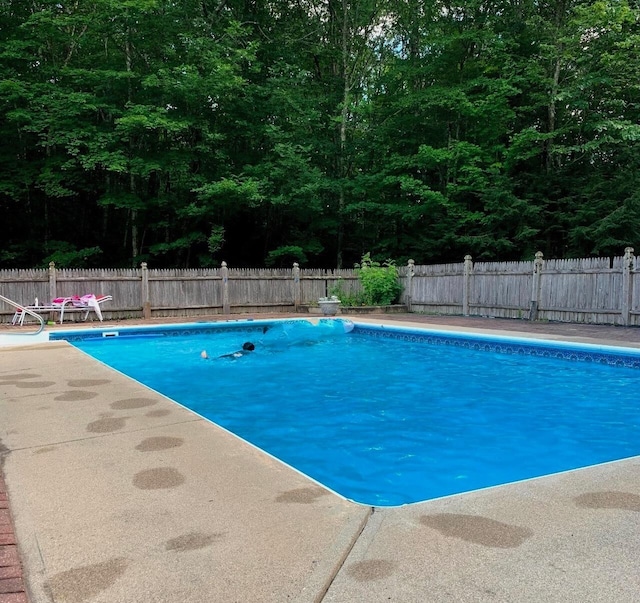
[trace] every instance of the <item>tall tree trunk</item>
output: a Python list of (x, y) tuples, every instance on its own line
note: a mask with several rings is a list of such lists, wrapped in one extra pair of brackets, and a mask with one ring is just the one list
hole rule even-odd
[(554, 145), (554, 134), (557, 127), (556, 100), (559, 90), (560, 77), (562, 68), (563, 52), (563, 43), (559, 41), (564, 33), (572, 2), (572, 0), (560, 0), (557, 4), (553, 23), (554, 33), (557, 42), (554, 49), (555, 55), (555, 59), (553, 65), (553, 72), (551, 76), (551, 85), (549, 102), (547, 108), (547, 126), (550, 137), (545, 141), (544, 152), (544, 161), (545, 169), (547, 173), (558, 167), (557, 161), (554, 157), (553, 149)]
[(346, 0), (342, 0), (342, 38), (341, 42), (342, 62), (343, 90), (340, 127), (339, 132), (339, 147), (338, 168), (340, 181), (338, 207), (338, 222), (337, 243), (336, 266), (338, 269), (342, 268), (343, 260), (343, 249), (344, 231), (343, 216), (345, 201), (344, 181), (347, 175), (346, 162), (346, 157), (347, 123), (349, 107), (351, 84), (349, 74), (348, 40), (347, 7)]
[[(131, 234), (131, 261), (133, 267), (136, 257), (139, 255), (138, 244), (137, 209), (131, 208), (129, 211)], [(132, 70), (132, 51), (130, 38), (132, 33), (129, 26), (126, 30), (125, 47), (125, 61), (127, 74), (131, 74)], [(129, 178), (129, 186), (132, 197), (136, 196), (136, 188), (135, 175), (130, 171)], [(127, 80), (128, 90), (128, 101), (131, 102), (132, 98), (131, 76)], [(133, 140), (130, 139), (129, 143), (130, 151), (130, 157), (132, 157), (135, 151), (133, 147)]]
[[(548, 132), (553, 135), (556, 128), (556, 99), (559, 88), (559, 82), (561, 70), (561, 58), (559, 55), (556, 59), (548, 108)], [(546, 148), (545, 167), (547, 172), (549, 172), (555, 167), (553, 153), (553, 138), (550, 138), (547, 142)]]

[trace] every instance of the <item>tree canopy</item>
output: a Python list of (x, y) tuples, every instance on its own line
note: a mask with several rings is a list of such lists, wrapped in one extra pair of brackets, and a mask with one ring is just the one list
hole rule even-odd
[(0, 266), (13, 268), (46, 265), (119, 267), (147, 261), (156, 267), (216, 267), (223, 259), (233, 266), (350, 266), (369, 251), (372, 258), (423, 263), (458, 261), (468, 252), (478, 259), (529, 259), (537, 249), (554, 258), (617, 254), (638, 242), (640, 223), (640, 3), (632, 0), (464, 0), (180, 0), (0, 0), (0, 212)]

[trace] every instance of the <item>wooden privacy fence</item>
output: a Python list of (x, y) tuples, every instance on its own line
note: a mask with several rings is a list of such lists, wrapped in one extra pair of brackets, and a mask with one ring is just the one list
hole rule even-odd
[[(539, 251), (534, 260), (518, 262), (474, 262), (469, 255), (461, 263), (434, 265), (415, 265), (412, 260), (398, 270), (403, 290), (401, 301), (410, 311), (437, 314), (503, 317), (623, 325), (640, 325), (640, 280), (633, 249), (628, 247), (622, 257), (545, 260)], [(339, 290), (351, 296), (362, 289), (354, 269), (329, 270), (300, 268), (296, 263), (291, 269), (232, 269), (223, 262), (219, 269), (151, 269), (144, 263), (138, 269), (57, 269), (53, 263), (45, 270), (0, 270), (0, 294), (25, 305), (60, 297), (90, 293), (113, 296), (113, 301), (104, 304), (102, 311), (106, 319), (194, 316), (218, 314), (304, 311), (323, 297)], [(4, 319), (13, 314), (13, 308), (0, 306)]]
[(640, 271), (636, 271), (636, 261), (633, 248), (627, 247), (624, 256), (612, 258), (553, 259), (544, 261), (542, 252), (537, 252), (534, 261), (510, 262), (473, 262), (471, 256), (466, 256), (463, 263), (422, 266), (415, 266), (412, 261), (400, 270), (404, 286), (403, 301), (411, 311), (438, 314), (519, 318), (540, 320), (640, 326)]
[[(198, 316), (216, 314), (274, 312), (295, 312), (317, 302), (319, 298), (329, 295), (338, 287), (350, 295), (360, 290), (360, 283), (354, 269), (332, 270), (311, 269), (302, 271), (296, 263), (292, 269), (231, 269), (224, 261), (219, 269), (149, 269), (145, 262), (139, 269), (57, 269), (52, 261), (47, 269), (17, 270), (0, 270), (0, 291), (5, 297), (24, 305), (28, 305), (61, 297), (91, 293), (98, 295), (112, 295), (113, 301), (104, 304), (101, 309), (106, 320), (113, 319), (190, 316)], [(13, 315), (14, 309), (0, 304), (0, 311), (4, 320)]]

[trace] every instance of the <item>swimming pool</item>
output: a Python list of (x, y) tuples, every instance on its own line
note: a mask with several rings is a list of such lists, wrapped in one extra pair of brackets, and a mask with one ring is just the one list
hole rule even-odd
[[(345, 497), (364, 504), (384, 506), (405, 504), (633, 456), (640, 454), (640, 405), (638, 401), (640, 354), (636, 350), (517, 339), (358, 324), (347, 334), (338, 321), (322, 321), (317, 325), (301, 320), (240, 322), (230, 326), (217, 324), (122, 330), (57, 333), (91, 355), (159, 391), (250, 442)], [(254, 341), (257, 350), (239, 359), (217, 358), (241, 347), (244, 341)], [(211, 360), (200, 358), (204, 348)]]

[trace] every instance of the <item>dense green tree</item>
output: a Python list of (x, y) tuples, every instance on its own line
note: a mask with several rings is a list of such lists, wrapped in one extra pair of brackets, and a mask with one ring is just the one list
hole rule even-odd
[(462, 4), (443, 0), (273, 0), (267, 3), (235, 0), (33, 0), (0, 0), (0, 212), (0, 266), (67, 265), (127, 266), (146, 260), (157, 266), (211, 266), (225, 258), (230, 265), (351, 265), (369, 251), (375, 260), (458, 261), (468, 252), (478, 259), (528, 259), (537, 248), (554, 257), (617, 253), (635, 243), (640, 227), (638, 182), (640, 6), (628, 0), (520, 0), (466, 0)]
[[(174, 3), (157, 0), (117, 1), (79, 1), (67, 6), (53, 1), (34, 4), (31, 13), (24, 16), (2, 56), (5, 76), (2, 87), (8, 139), (24, 140), (22, 157), (30, 165), (21, 190), (14, 188), (3, 202), (29, 205), (27, 240), (44, 240), (45, 254), (50, 240), (69, 238), (80, 247), (99, 242), (108, 263), (117, 257), (135, 262), (152, 256), (187, 265), (192, 251), (206, 248), (207, 240), (218, 225), (219, 211), (198, 220), (197, 187), (229, 176), (234, 166), (221, 145), (232, 126), (222, 115), (236, 104), (236, 97), (247, 82), (241, 74), (245, 63), (252, 60), (254, 51), (241, 26), (231, 19), (209, 22), (201, 2)], [(3, 164), (13, 170), (18, 158), (8, 155)], [(68, 232), (73, 223), (75, 236)]]

